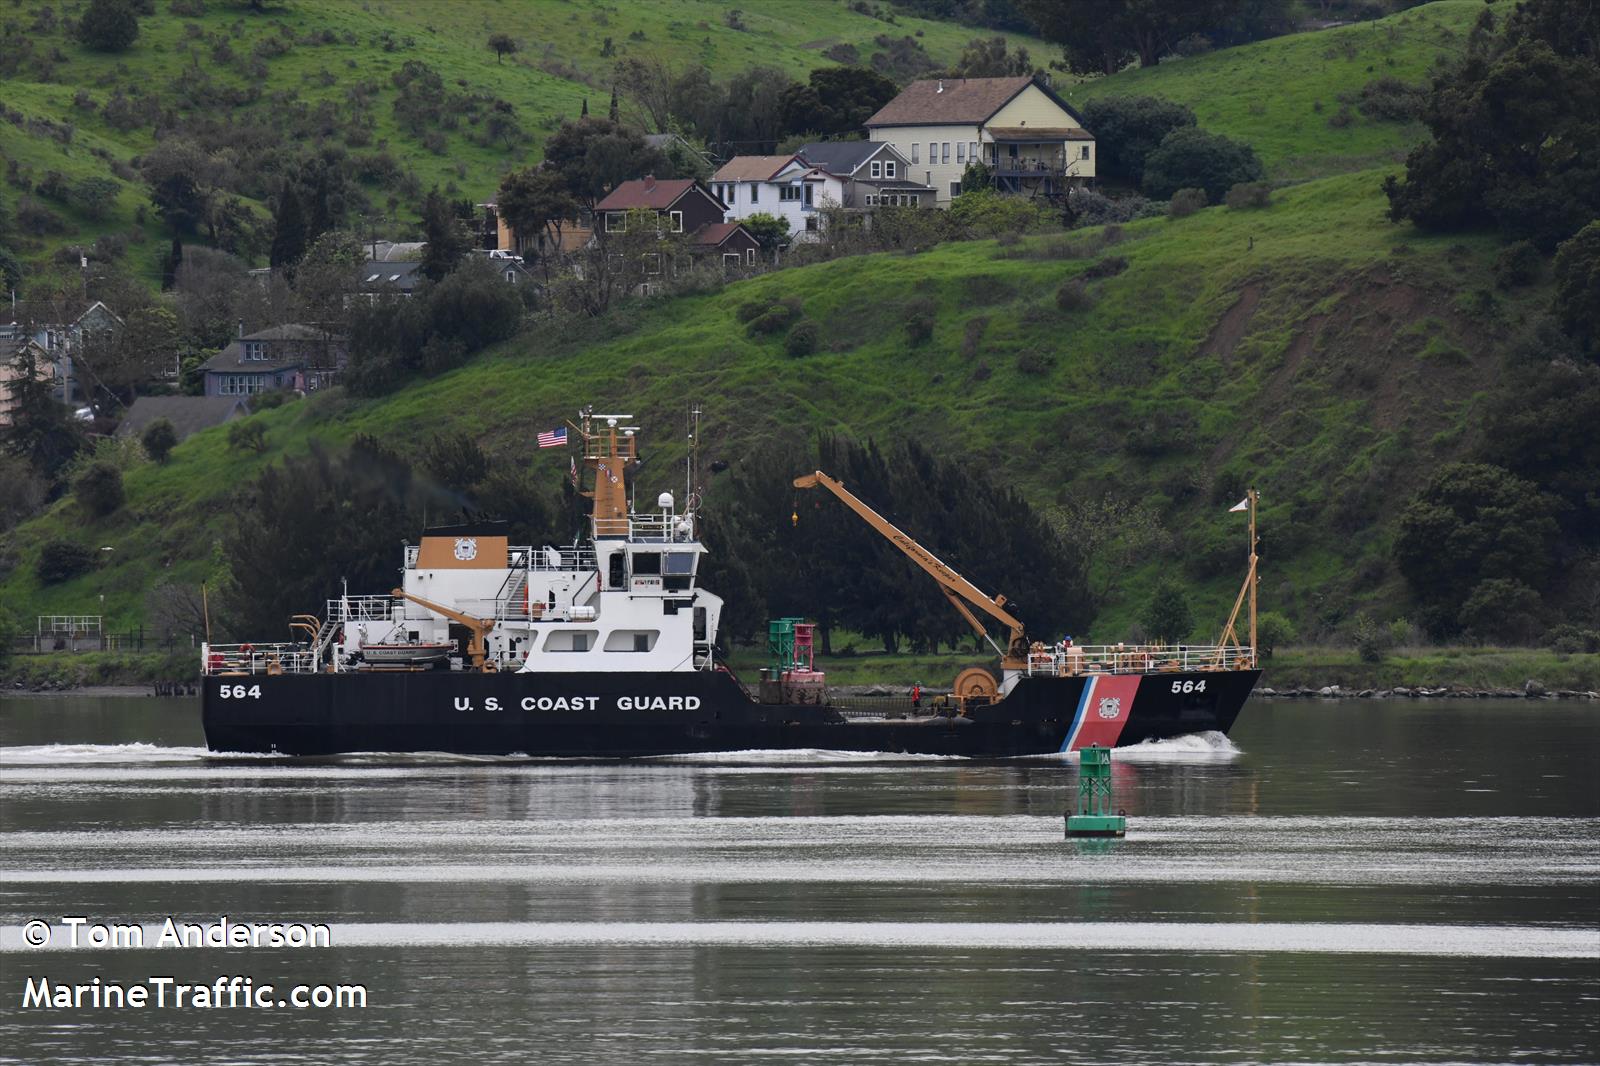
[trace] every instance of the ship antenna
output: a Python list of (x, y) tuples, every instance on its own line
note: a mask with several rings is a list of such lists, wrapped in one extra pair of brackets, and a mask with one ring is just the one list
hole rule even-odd
[(694, 492), (694, 478), (696, 470), (699, 428), (701, 409), (697, 403), (692, 405), (688, 430), (688, 450), (686, 460), (686, 485), (684, 498), (686, 510), (689, 506)]

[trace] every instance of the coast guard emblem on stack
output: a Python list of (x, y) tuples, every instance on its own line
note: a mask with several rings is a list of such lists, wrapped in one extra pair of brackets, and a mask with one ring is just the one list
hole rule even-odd
[(1104, 719), (1114, 719), (1119, 716), (1121, 709), (1121, 701), (1119, 697), (1107, 697), (1100, 700), (1098, 706), (1098, 715)]

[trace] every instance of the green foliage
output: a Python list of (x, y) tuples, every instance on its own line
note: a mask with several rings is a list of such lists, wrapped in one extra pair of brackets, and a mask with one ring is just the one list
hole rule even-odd
[(487, 259), (468, 259), (441, 281), (421, 287), (409, 298), (379, 301), (356, 308), (351, 313), (349, 386), (358, 393), (375, 396), (396, 387), (403, 378), (420, 371), (432, 375), (451, 369), (482, 348), (515, 335), (523, 319), (523, 306), (514, 287), (505, 282)]
[[(1428, 611), (1427, 627), (1439, 636), (1455, 632), (1462, 623), (1463, 606), (1483, 582), (1504, 579), (1528, 587), (1543, 588), (1551, 575), (1559, 526), (1552, 516), (1561, 506), (1533, 485), (1500, 468), (1484, 464), (1457, 463), (1444, 467), (1405, 508), (1400, 519), (1394, 550), (1398, 567)], [(1502, 602), (1504, 589), (1495, 585), (1490, 602)]]
[(434, 434), (424, 446), (419, 457), (423, 467), (439, 485), (455, 493), (466, 493), (485, 479), (490, 469), (490, 460), (476, 440), (471, 435), (458, 431)]
[(1088, 291), (1082, 279), (1074, 278), (1065, 282), (1057, 289), (1055, 300), (1058, 309), (1065, 312), (1073, 312), (1085, 310), (1093, 306), (1093, 297)]
[[(962, 193), (953, 200), (946, 214), (948, 223), (955, 232), (972, 237), (997, 237), (1008, 234), (1016, 235), (1040, 229), (1054, 221), (1052, 213), (1045, 205), (1023, 197), (1003, 195), (988, 187), (987, 170), (980, 161), (967, 167), (967, 174), (972, 174), (975, 168), (983, 170), (985, 176), (980, 184), (969, 187), (967, 177), (963, 178)], [(923, 213), (932, 218), (938, 213), (929, 211)]]
[(740, 308), (739, 316), (743, 321), (747, 321), (747, 332), (751, 337), (782, 332), (792, 323), (798, 320), (802, 314), (802, 306), (799, 300), (791, 297), (772, 304), (759, 305), (760, 309), (754, 312), (755, 301)]
[(1237, 184), (1230, 188), (1225, 198), (1226, 206), (1231, 210), (1240, 210), (1266, 208), (1270, 203), (1271, 195), (1271, 185), (1266, 182), (1250, 182)]
[(114, 464), (101, 461), (92, 464), (76, 478), (73, 487), (76, 498), (94, 517), (103, 517), (116, 511), (124, 504), (125, 496), (121, 470)]
[(128, 0), (92, 0), (78, 20), (78, 40), (88, 48), (102, 52), (121, 52), (130, 47), (139, 35), (139, 25), (133, 4)]
[(174, 425), (167, 419), (159, 418), (148, 424), (139, 439), (147, 455), (156, 463), (165, 463), (168, 459), (171, 451), (179, 441)]
[(534, 250), (534, 239), (542, 236), (552, 246), (559, 241), (559, 231), (565, 223), (579, 217), (578, 203), (564, 178), (554, 170), (540, 167), (528, 167), (509, 172), (502, 180), (497, 194), (497, 211), (525, 249)]
[(783, 90), (779, 99), (782, 127), (785, 132), (815, 131), (826, 136), (856, 133), (870, 116), (898, 94), (900, 86), (876, 70), (860, 67), (832, 66), (812, 69), (805, 84), (792, 84)]
[(785, 352), (792, 357), (802, 357), (814, 353), (818, 346), (820, 331), (818, 324), (812, 320), (802, 319), (791, 328), (785, 338)]
[(1136, 188), (1142, 184), (1146, 160), (1168, 134), (1180, 128), (1193, 128), (1198, 124), (1194, 112), (1182, 104), (1150, 96), (1097, 97), (1089, 100), (1082, 109), (1087, 128), (1095, 134), (1099, 151), (1096, 174), (1103, 179), (1119, 181)]
[(1351, 641), (1362, 661), (1368, 663), (1380, 663), (1391, 646), (1391, 638), (1389, 629), (1377, 623), (1367, 612), (1358, 612), (1353, 621), (1351, 631)]
[(1519, 372), (1514, 387), (1492, 399), (1484, 414), (1484, 432), (1479, 457), (1535, 484), (1566, 504), (1553, 512), (1576, 543), (1595, 543), (1600, 537), (1600, 496), (1594, 489), (1600, 482), (1600, 436), (1593, 428), (1600, 424), (1600, 367), (1558, 359)]
[(1187, 593), (1176, 583), (1163, 578), (1157, 585), (1146, 602), (1139, 619), (1147, 640), (1156, 643), (1179, 643), (1187, 640), (1194, 627), (1194, 620)]
[(94, 550), (75, 542), (61, 539), (47, 541), (41, 548), (36, 570), (39, 580), (47, 585), (63, 582), (93, 569), (96, 555)]
[(1407, 158), (1405, 182), (1389, 176), (1384, 185), (1395, 221), (1410, 220), (1425, 229), (1450, 231), (1491, 224), (1512, 237), (1524, 237), (1548, 251), (1600, 214), (1600, 162), (1578, 146), (1600, 144), (1600, 61), (1594, 41), (1571, 29), (1566, 0), (1528, 0), (1514, 12), (1500, 41), (1477, 43), (1460, 67), (1435, 79), (1425, 118), (1433, 139), (1414, 148)]
[(1495, 258), (1493, 270), (1496, 284), (1499, 288), (1508, 290), (1528, 284), (1536, 280), (1544, 262), (1544, 257), (1531, 241), (1521, 240), (1504, 247)]
[(918, 299), (912, 301), (906, 309), (905, 326), (907, 342), (913, 347), (920, 346), (930, 340), (933, 334), (936, 320), (936, 305), (929, 299)]
[(1491, 577), (1477, 583), (1461, 607), (1460, 622), (1465, 634), (1481, 641), (1519, 644), (1532, 641), (1542, 628), (1539, 618), (1542, 613), (1540, 595), (1532, 588), (1513, 578)]
[(1206, 191), (1200, 188), (1181, 188), (1172, 193), (1168, 206), (1168, 217), (1175, 219), (1186, 218), (1205, 208), (1209, 203)]
[(1143, 184), (1144, 193), (1153, 198), (1165, 200), (1184, 188), (1199, 188), (1205, 190), (1209, 202), (1220, 202), (1235, 184), (1259, 181), (1265, 177), (1265, 170), (1250, 145), (1196, 128), (1182, 127), (1166, 135), (1158, 147), (1146, 157)]
[(757, 213), (740, 220), (744, 226), (757, 240), (763, 249), (769, 251), (785, 246), (788, 242), (790, 224), (787, 218), (766, 213)]
[(1555, 260), (1556, 296), (1556, 310), (1569, 334), (1592, 353), (1600, 357), (1600, 220), (1588, 224), (1575, 235), (1560, 245)]
[(1298, 638), (1298, 631), (1291, 619), (1279, 612), (1269, 611), (1257, 615), (1257, 646), (1264, 656), (1270, 657), (1278, 647), (1295, 643)]
[(649, 146), (636, 130), (613, 121), (591, 117), (565, 123), (550, 137), (545, 147), (545, 164), (559, 176), (567, 193), (582, 206), (590, 208), (621, 182), (650, 174), (666, 176), (666, 159), (659, 150)]
[(247, 451), (259, 453), (266, 449), (266, 433), (264, 424), (254, 419), (244, 419), (230, 423), (227, 434), (228, 447), (237, 451)]
[(293, 266), (304, 255), (307, 244), (306, 222), (299, 196), (293, 184), (285, 179), (274, 209), (274, 233), (270, 251), (270, 265), (276, 268)]
[(1357, 105), (1362, 114), (1379, 121), (1409, 122), (1419, 120), (1426, 111), (1429, 90), (1425, 85), (1412, 84), (1391, 76), (1385, 76), (1370, 81), (1361, 88)]
[(455, 270), (472, 247), (472, 236), (456, 213), (453, 206), (435, 187), (429, 192), (422, 205), (421, 214), (425, 243), (420, 268), (421, 273), (433, 281), (439, 281)]
[(505, 54), (514, 54), (519, 50), (516, 40), (506, 33), (494, 33), (488, 38), (487, 47), (495, 52), (497, 59), (497, 64), (501, 63)]
[(987, 38), (975, 38), (969, 42), (951, 71), (953, 76), (961, 78), (988, 78), (1011, 77), (1035, 74), (1035, 68), (1027, 48), (1008, 49), (1008, 41), (1002, 35)]

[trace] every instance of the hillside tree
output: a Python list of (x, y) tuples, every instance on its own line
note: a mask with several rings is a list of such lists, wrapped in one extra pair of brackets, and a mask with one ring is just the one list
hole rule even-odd
[(1136, 188), (1142, 184), (1146, 158), (1160, 146), (1164, 138), (1175, 130), (1198, 126), (1194, 112), (1182, 104), (1150, 96), (1112, 96), (1089, 99), (1081, 108), (1087, 128), (1095, 135), (1098, 148), (1097, 176), (1103, 179), (1121, 180)]
[(574, 123), (563, 123), (545, 145), (545, 163), (560, 176), (568, 192), (581, 207), (590, 209), (622, 181), (651, 174), (665, 175), (667, 161), (660, 151), (650, 146), (638, 132), (606, 119), (587, 118)]
[(498, 65), (503, 61), (503, 56), (507, 54), (515, 54), (518, 50), (518, 45), (515, 39), (504, 33), (494, 33), (488, 39), (488, 47), (496, 53)]
[(270, 265), (274, 268), (290, 270), (304, 254), (307, 242), (306, 222), (299, 195), (291, 182), (286, 179), (282, 183), (280, 193), (274, 208), (274, 232), (270, 254)]
[(544, 248), (559, 249), (562, 230), (568, 222), (579, 218), (579, 205), (562, 176), (554, 168), (539, 166), (510, 171), (503, 178), (497, 194), (496, 203), (499, 216), (514, 234), (519, 250), (537, 254), (544, 265), (548, 282), (550, 256), (542, 253)]
[(1253, 149), (1246, 143), (1196, 128), (1184, 126), (1174, 130), (1163, 138), (1159, 146), (1146, 157), (1144, 163), (1143, 186), (1146, 195), (1156, 199), (1166, 199), (1180, 189), (1199, 188), (1205, 190), (1209, 203), (1220, 203), (1233, 186), (1240, 183), (1262, 181), (1266, 171)]
[(426, 196), (421, 210), (422, 224), (425, 240), (420, 269), (425, 276), (436, 282), (453, 271), (470, 251), (473, 243), (472, 236), (447, 198), (435, 187)]
[(1559, 246), (1555, 259), (1555, 309), (1568, 333), (1591, 354), (1600, 359), (1600, 220), (1590, 223)]
[(140, 34), (135, 6), (127, 0), (92, 0), (79, 19), (77, 29), (78, 40), (92, 50), (106, 52), (121, 52), (130, 47)]

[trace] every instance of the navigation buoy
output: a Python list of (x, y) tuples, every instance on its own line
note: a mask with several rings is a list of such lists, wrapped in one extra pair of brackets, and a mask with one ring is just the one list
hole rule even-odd
[(1065, 817), (1065, 838), (1121, 838), (1126, 836), (1126, 817), (1120, 812), (1112, 813), (1111, 753), (1108, 748), (1092, 745), (1081, 750), (1077, 812)]

